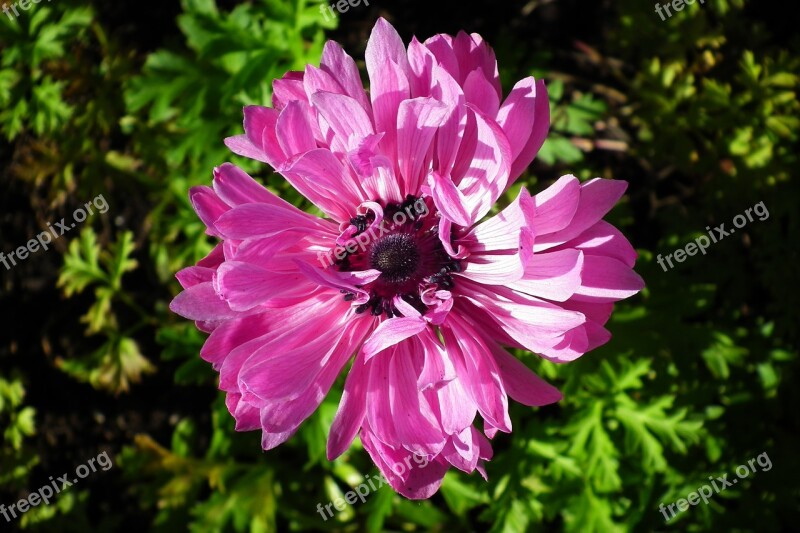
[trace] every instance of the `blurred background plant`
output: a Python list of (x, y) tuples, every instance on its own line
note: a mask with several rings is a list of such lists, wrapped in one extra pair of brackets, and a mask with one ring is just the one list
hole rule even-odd
[[(84, 481), (49, 507), (37, 507), (12, 526), (33, 531), (111, 531), (135, 527), (158, 531), (384, 531), (586, 531), (746, 529), (787, 531), (800, 513), (800, 489), (792, 474), (799, 471), (798, 354), (798, 186), (789, 173), (798, 167), (800, 39), (780, 4), (739, 0), (712, 0), (687, 7), (663, 23), (648, 3), (555, 1), (438, 3), (446, 17), (432, 16), (429, 1), (371, 2), (327, 23), (311, 0), (184, 0), (179, 3), (58, 0), (34, 5), (14, 20), (0, 16), (0, 203), (0, 251), (12, 250), (98, 193), (107, 197), (110, 212), (10, 270), (0, 269), (3, 328), (0, 339), (0, 503), (10, 503), (107, 448), (120, 466)], [(309, 207), (266, 167), (230, 155), (221, 140), (240, 131), (242, 105), (269, 102), (272, 78), (318, 61), (326, 37), (337, 38), (359, 60), (372, 24), (379, 14), (392, 20), (406, 40), (441, 32), (478, 31), (496, 48), (505, 89), (529, 73), (548, 80), (553, 120), (551, 135), (523, 183), (536, 192), (564, 173), (628, 180), (630, 194), (611, 215), (641, 253), (637, 268), (649, 285), (642, 295), (616, 307), (610, 344), (569, 365), (554, 365), (522, 353), (520, 358), (566, 393), (563, 403), (538, 410), (513, 405), (514, 434), (497, 436), (488, 481), (452, 472), (434, 499), (408, 502), (385, 487), (324, 523), (315, 510), (376, 473), (359, 444), (333, 464), (325, 459), (324, 442), (341, 392), (341, 382), (289, 443), (264, 455), (258, 433), (236, 434), (210, 368), (197, 356), (204, 336), (166, 309), (178, 287), (172, 274), (206, 254), (212, 246), (187, 199), (188, 187), (210, 182), (212, 167), (230, 160), (240, 164), (286, 200)], [(666, 273), (654, 263), (656, 254), (667, 254), (762, 200), (770, 216)], [(665, 524), (658, 509), (765, 451), (777, 468), (758, 474)]]

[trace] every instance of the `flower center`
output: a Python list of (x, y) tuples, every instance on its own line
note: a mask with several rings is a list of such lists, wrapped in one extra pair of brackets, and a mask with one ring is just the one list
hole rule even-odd
[[(449, 256), (442, 245), (438, 233), (439, 216), (430, 200), (410, 196), (401, 204), (388, 204), (383, 209), (383, 218), (377, 225), (374, 214), (359, 215), (349, 220), (355, 232), (350, 236), (352, 240), (346, 254), (333, 264), (338, 271), (359, 271), (375, 269), (382, 273), (377, 279), (361, 287), (369, 293), (369, 300), (355, 308), (357, 314), (369, 311), (376, 316), (385, 314), (390, 318), (399, 314), (395, 304), (395, 298), (400, 298), (424, 314), (429, 306), (422, 300), (431, 301), (432, 296), (425, 297), (423, 293), (453, 289), (454, 283), (451, 273), (462, 270), (459, 261)], [(355, 300), (355, 295), (343, 290), (345, 301)]]
[(370, 263), (372, 267), (382, 272), (381, 278), (385, 281), (391, 283), (403, 283), (409, 280), (416, 271), (420, 261), (419, 251), (412, 235), (405, 233), (397, 233), (385, 237), (373, 246), (370, 253)]

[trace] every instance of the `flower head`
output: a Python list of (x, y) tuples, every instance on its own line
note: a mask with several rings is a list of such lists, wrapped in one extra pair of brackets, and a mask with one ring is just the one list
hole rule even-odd
[[(432, 496), (449, 467), (484, 473), (483, 464), (493, 455), (489, 441), (498, 431), (511, 432), (507, 397), (532, 407), (557, 402), (562, 396), (507, 351), (521, 347), (557, 363), (571, 361), (609, 340), (606, 324), (614, 302), (637, 293), (644, 283), (632, 270), (636, 254), (621, 232), (601, 219), (625, 192), (625, 182), (597, 179), (582, 184), (570, 175), (533, 197), (523, 187), (511, 205), (487, 219), (490, 209), (535, 157), (549, 129), (549, 106), (544, 84), (530, 77), (521, 81), (503, 98), (494, 54), (478, 35), (436, 36), (422, 43), (413, 39), (407, 49), (388, 21), (378, 20), (365, 53), (371, 92), (365, 92), (355, 63), (335, 42), (326, 43), (321, 63), (274, 81), (273, 107), (245, 107), (243, 135), (225, 140), (233, 152), (268, 164), (326, 215), (322, 219), (301, 211), (266, 190), (239, 168), (226, 163), (214, 171), (213, 187), (196, 187), (189, 195), (209, 234), (222, 240), (207, 258), (177, 274), (184, 289), (170, 307), (210, 334), (200, 354), (216, 368), (238, 431), (261, 429), (264, 450), (285, 442), (322, 401), (340, 372), (352, 361), (327, 445), (331, 460), (344, 452), (356, 436), (395, 490), (412, 499)], [(483, 432), (474, 427), (478, 413), (483, 420)]]

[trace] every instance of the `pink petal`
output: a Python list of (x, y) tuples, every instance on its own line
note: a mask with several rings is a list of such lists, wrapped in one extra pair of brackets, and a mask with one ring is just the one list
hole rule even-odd
[(311, 98), (312, 103), (331, 128), (336, 138), (331, 144), (333, 150), (345, 152), (356, 146), (351, 143), (351, 138), (361, 139), (375, 133), (371, 120), (361, 105), (354, 99), (345, 95), (322, 91), (315, 93)]
[(343, 394), (329, 433), (327, 444), (327, 458), (332, 461), (346, 451), (354, 439), (360, 428), (366, 412), (366, 388), (368, 376), (362, 353), (358, 353), (346, 378)]
[(382, 75), (387, 62), (391, 61), (400, 66), (403, 73), (408, 72), (408, 63), (405, 45), (394, 27), (382, 17), (379, 17), (374, 26), (368, 41), (365, 53), (365, 59), (371, 86), (375, 85), (375, 81)]
[(375, 125), (375, 131), (384, 135), (379, 145), (382, 153), (392, 162), (394, 172), (398, 174), (397, 158), (398, 114), (401, 103), (409, 98), (409, 86), (403, 69), (393, 61), (389, 60), (382, 66), (380, 74), (377, 79), (371, 76), (370, 91), (372, 102)]
[(468, 157), (469, 163), (462, 176), (457, 175), (454, 168), (453, 180), (457, 182), (459, 188), (467, 199), (472, 223), (476, 222), (485, 216), (505, 189), (508, 180), (511, 161), (509, 145), (504, 133), (494, 121), (485, 116), (477, 109), (470, 107), (471, 115), (474, 119), (474, 129), (476, 142), (473, 153), (464, 153), (465, 144), (462, 143), (458, 158)]
[(460, 67), (461, 79), (462, 83), (466, 82), (468, 75), (476, 69), (480, 69), (484, 78), (488, 80), (496, 92), (499, 99), (501, 92), (501, 88), (496, 58), (493, 51), (478, 34), (471, 34), (461, 31), (453, 41), (452, 45), (457, 60)]
[(525, 264), (521, 253), (499, 255), (489, 254), (472, 254), (463, 270), (456, 275), (487, 285), (506, 285), (520, 280), (525, 273)]
[(219, 198), (232, 207), (247, 203), (264, 203), (274, 205), (289, 205), (285, 201), (271, 193), (241, 169), (230, 163), (226, 163), (214, 169), (214, 176), (213, 187)]
[(227, 301), (228, 305), (235, 311), (247, 311), (263, 303), (284, 293), (295, 290), (302, 290), (303, 283), (306, 279), (301, 273), (289, 274), (278, 274), (255, 264), (232, 261), (227, 261), (218, 268), (217, 272), (216, 285), (218, 289), (218, 294)]
[(458, 189), (449, 177), (445, 177), (434, 171), (428, 178), (428, 182), (433, 200), (439, 212), (445, 217), (454, 223), (463, 227), (469, 227), (471, 224), (470, 215), (467, 211), (465, 206), (466, 200), (463, 195)]
[(564, 250), (535, 254), (525, 268), (523, 278), (509, 285), (511, 289), (542, 298), (554, 301), (563, 302), (570, 298), (581, 287), (584, 261), (582, 252), (574, 249), (564, 249)]
[(589, 255), (598, 255), (611, 257), (620, 261), (632, 268), (638, 255), (627, 239), (617, 228), (605, 221), (601, 220), (574, 239), (558, 247), (557, 249), (576, 248)]
[(417, 334), (424, 330), (427, 326), (427, 322), (421, 318), (411, 317), (402, 317), (385, 320), (375, 329), (362, 348), (365, 356), (365, 361), (369, 361), (372, 357), (386, 349), (396, 345), (404, 340)]
[(466, 99), (462, 89), (449, 73), (437, 65), (433, 69), (433, 84), (432, 93), (433, 97), (447, 104), (449, 108), (448, 114), (439, 128), (436, 137), (436, 150), (438, 161), (437, 167), (440, 174), (445, 175), (452, 173), (467, 124), (467, 116)]
[(430, 50), (418, 41), (416, 37), (412, 37), (408, 47), (409, 75), (409, 79), (412, 98), (431, 96), (432, 80), (433, 67), (437, 64), (436, 58)]
[(311, 108), (304, 102), (295, 100), (288, 103), (281, 113), (277, 121), (276, 129), (278, 141), (287, 158), (310, 151), (317, 147), (311, 123)]
[(517, 178), (530, 164), (538, 152), (545, 140), (550, 127), (549, 104), (545, 83), (541, 80), (536, 81), (532, 76), (518, 82), (500, 108), (496, 119), (510, 141), (513, 162), (510, 173), (509, 183), (513, 183)]
[(389, 395), (391, 410), (398, 437), (406, 449), (418, 455), (437, 455), (445, 445), (445, 439), (438, 421), (424, 396), (420, 394), (417, 388), (417, 373), (412, 364), (412, 355), (408, 348), (410, 344), (406, 343), (399, 346), (391, 358), (390, 369), (390, 381), (391, 385)]
[(267, 313), (262, 313), (228, 321), (217, 327), (206, 340), (200, 352), (201, 359), (213, 364), (218, 370), (218, 365), (235, 349), (244, 344), (265, 334), (271, 330), (270, 320)]
[[(499, 94), (480, 69), (474, 69), (467, 77), (464, 83), (463, 89), (466, 101), (478, 109), (488, 117), (493, 117), (497, 116), (500, 105)], [(515, 155), (512, 148), (512, 157)]]
[(287, 232), (325, 233), (331, 230), (331, 224), (315, 218), (293, 207), (285, 208), (273, 205), (259, 204), (244, 204), (232, 209), (219, 218), (217, 222), (217, 227), (222, 235), (228, 239), (246, 239), (254, 237), (264, 237)]
[(455, 369), (451, 360), (447, 353), (440, 344), (439, 340), (434, 333), (430, 333), (434, 330), (426, 330), (427, 335), (419, 335), (413, 340), (420, 343), (415, 348), (416, 352), (423, 361), (422, 366), (417, 382), (417, 386), (418, 390), (423, 391), (430, 389), (435, 389), (444, 384), (456, 378)]
[(447, 115), (448, 110), (445, 105), (431, 98), (418, 98), (404, 101), (400, 104), (397, 121), (397, 155), (399, 168), (404, 181), (405, 186), (403, 190), (405, 194), (418, 194), (421, 185), (432, 158), (431, 144), (439, 126)]
[(226, 396), (226, 406), (236, 422), (235, 425), (235, 431), (251, 431), (256, 429), (260, 429), (260, 414), (259, 410), (241, 401), (241, 394), (237, 393), (228, 393)]
[(189, 192), (189, 197), (194, 209), (207, 228), (206, 233), (209, 235), (220, 236), (214, 224), (221, 215), (228, 211), (231, 208), (217, 196), (211, 187), (205, 186), (197, 186), (191, 188)]
[(440, 417), (443, 430), (448, 434), (451, 435), (461, 432), (464, 428), (469, 427), (475, 419), (477, 413), (478, 407), (471, 394), (464, 389), (467, 378), (463, 377), (446, 382), (435, 393), (437, 397), (440, 410)]
[[(378, 440), (384, 443), (390, 443), (396, 446), (400, 445), (395, 423), (391, 412), (390, 389), (391, 378), (390, 373), (390, 363), (396, 348), (392, 348), (389, 352), (371, 360), (368, 366), (369, 375), (366, 396), (367, 410), (364, 424), (372, 428)], [(364, 432), (362, 428), (362, 442), (364, 437)]]
[(615, 301), (630, 297), (645, 287), (643, 279), (627, 265), (616, 259), (609, 257), (586, 255), (584, 269), (582, 286), (576, 293), (574, 298), (579, 301), (602, 302)]
[(211, 282), (204, 282), (188, 288), (176, 296), (169, 305), (171, 311), (190, 320), (205, 321), (214, 321), (235, 318), (240, 315), (231, 309), (227, 303), (217, 295)]
[(466, 245), (474, 253), (482, 251), (492, 251), (492, 252), (517, 250), (520, 243), (520, 229), (534, 225), (535, 209), (534, 203), (527, 190), (523, 186), (515, 200), (499, 213), (475, 226), (465, 237), (456, 241)]
[(586, 319), (581, 313), (563, 309), (557, 305), (498, 286), (491, 286), (491, 293), (488, 287), (479, 285), (462, 278), (460, 285), (464, 297), (486, 312), (509, 336), (529, 350), (539, 353), (559, 342), (563, 337), (564, 333), (585, 323)]
[(363, 326), (360, 321), (350, 322), (336, 334), (337, 326), (332, 319), (327, 329), (316, 331), (317, 337), (291, 349), (281, 350), (274, 342), (264, 346), (242, 365), (238, 378), (239, 386), (245, 399), (250, 403), (260, 407), (272, 402), (280, 401), (288, 402), (301, 396), (313, 383), (326, 365), (335, 364), (343, 357), (349, 357), (353, 352), (357, 343), (353, 338)]
[(578, 236), (598, 222), (601, 218), (611, 210), (624, 193), (627, 187), (627, 182), (623, 181), (596, 178), (581, 185), (579, 202), (572, 220), (564, 229), (548, 235), (544, 235), (537, 240), (536, 250), (545, 249), (568, 241)]
[(212, 281), (215, 270), (211, 268), (196, 266), (192, 266), (183, 269), (176, 274), (176, 278), (184, 289), (191, 287), (200, 283)]
[(286, 171), (303, 179), (302, 185), (298, 181), (296, 187), (301, 192), (306, 191), (306, 197), (315, 201), (316, 205), (336, 205), (339, 211), (343, 213), (349, 213), (353, 207), (366, 200), (366, 196), (347, 169), (334, 153), (326, 149), (314, 149), (297, 158)]
[(289, 71), (280, 79), (275, 79), (272, 84), (273, 88), (273, 95), (272, 100), (273, 108), (280, 111), (291, 101), (296, 100), (308, 102), (303, 83), (304, 73), (297, 71)]
[(557, 389), (540, 378), (518, 359), (497, 344), (490, 344), (499, 371), (501, 375), (504, 387), (510, 397), (526, 406), (543, 406), (560, 401), (563, 396)]
[(543, 236), (553, 233), (568, 227), (575, 216), (580, 201), (580, 183), (573, 175), (565, 175), (545, 190), (534, 196), (534, 202), (536, 206), (536, 215), (534, 221), (534, 226), (537, 236)]
[(363, 85), (358, 68), (355, 62), (343, 49), (339, 44), (333, 41), (327, 41), (324, 47), (321, 60), (321, 69), (337, 79), (347, 95), (355, 99), (368, 114), (371, 112), (371, 106)]
[(367, 429), (361, 432), (361, 440), (366, 450), (380, 471), (395, 491), (407, 498), (417, 500), (429, 498), (438, 490), (448, 468), (446, 464), (435, 460), (429, 462), (425, 457), (416, 456), (403, 448), (396, 449), (389, 446), (379, 440), (374, 433)]
[(448, 320), (447, 327), (442, 330), (446, 348), (453, 360), (458, 378), (475, 403), (482, 417), (505, 432), (511, 432), (511, 423), (508, 413), (507, 397), (500, 377), (490, 351), (479, 337), (477, 332), (461, 319), (453, 316)]

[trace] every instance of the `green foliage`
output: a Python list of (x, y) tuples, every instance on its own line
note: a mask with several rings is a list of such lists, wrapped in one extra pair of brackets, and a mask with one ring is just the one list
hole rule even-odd
[(26, 481), (32, 469), (39, 461), (38, 456), (26, 445), (29, 437), (35, 435), (35, 409), (24, 404), (25, 390), (21, 380), (13, 377), (9, 379), (0, 376), (0, 427), (3, 445), (0, 454), (0, 485), (19, 487)]
[[(129, 257), (134, 252), (133, 235), (130, 231), (122, 233), (117, 241), (110, 244), (107, 250), (101, 250), (94, 232), (90, 227), (81, 232), (80, 237), (71, 242), (58, 283), (67, 297), (83, 292), (90, 284), (95, 286), (94, 294), (95, 300), (85, 315), (80, 320), (87, 325), (86, 335), (100, 334), (107, 339), (99, 349), (85, 357), (58, 361), (60, 368), (77, 379), (91, 383), (93, 387), (117, 393), (129, 391), (131, 383), (140, 382), (143, 374), (154, 372), (154, 367), (141, 352), (137, 343), (130, 335), (138, 328), (151, 322), (149, 314), (138, 306), (122, 288), (122, 276), (137, 267), (137, 261)], [(140, 315), (141, 321), (129, 331), (120, 331), (112, 305), (115, 301), (125, 304)]]

